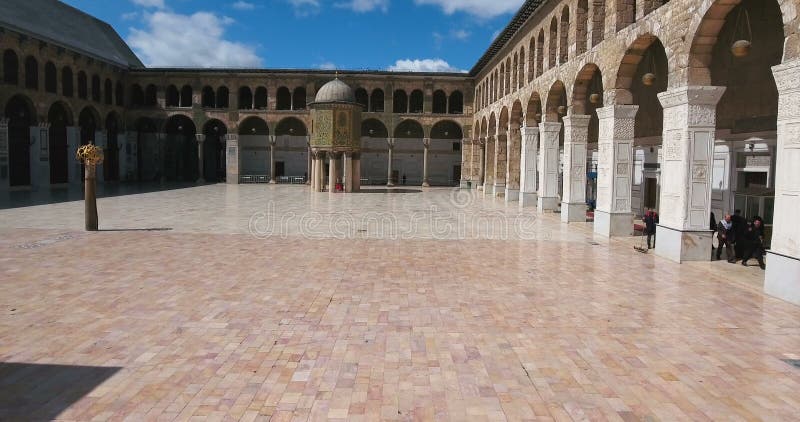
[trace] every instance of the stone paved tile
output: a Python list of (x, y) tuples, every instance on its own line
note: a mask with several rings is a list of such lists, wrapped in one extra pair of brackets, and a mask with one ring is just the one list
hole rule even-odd
[[(209, 200), (206, 206), (232, 229), (215, 231), (198, 211), (186, 212), (185, 230), (81, 233), (70, 228), (72, 217), (67, 216), (51, 228), (14, 228), (1, 211), (0, 254), (0, 362), (82, 368), (116, 368), (105, 378), (97, 376), (87, 393), (75, 397), (62, 393), (86, 380), (66, 375), (42, 378), (41, 371), (14, 371), (0, 364), (0, 397), (26, 397), (28, 401), (0, 402), (0, 417), (25, 420), (54, 408), (62, 420), (367, 420), (795, 420), (800, 410), (800, 371), (781, 360), (800, 357), (800, 308), (760, 294), (710, 266), (679, 265), (634, 252), (625, 241), (590, 245), (585, 230), (561, 227), (550, 217), (536, 220), (547, 239), (369, 239), (306, 238), (297, 234), (259, 238), (245, 234), (241, 227), (245, 199), (223, 206)], [(169, 196), (160, 193), (114, 199), (134, 214), (144, 205)], [(405, 207), (448, 202), (449, 191), (430, 191), (403, 202)], [(24, 209), (39, 222), (74, 203)], [(499, 210), (505, 206), (477, 200), (470, 208)], [(19, 414), (34, 408), (41, 396), (50, 398), (37, 413)], [(175, 201), (162, 208), (166, 212), (182, 212)], [(287, 191), (277, 187), (278, 196), (306, 195)], [(106, 221), (125, 222), (120, 216), (106, 216)]]

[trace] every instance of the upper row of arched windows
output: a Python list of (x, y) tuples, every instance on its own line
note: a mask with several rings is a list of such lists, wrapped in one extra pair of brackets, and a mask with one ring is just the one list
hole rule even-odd
[[(91, 93), (91, 100), (109, 105), (115, 104), (119, 106), (124, 106), (124, 89), (121, 81), (113, 82), (108, 77), (101, 84), (101, 78), (95, 74), (90, 79), (84, 71), (78, 71), (77, 76), (77, 97), (81, 99), (89, 99)], [(39, 62), (32, 56), (27, 56), (24, 61), (24, 67), (21, 75), (19, 57), (13, 49), (6, 49), (3, 54), (3, 83), (19, 86), (21, 79), (25, 88), (35, 90), (40, 89), (39, 70)], [(49, 61), (44, 65), (44, 90), (48, 93), (58, 94), (60, 81), (62, 95), (66, 97), (73, 97), (75, 93), (74, 85), (75, 81), (71, 67), (65, 66), (59, 71), (53, 63)]]
[[(504, 60), (500, 61), (495, 68), (475, 89), (475, 96), (478, 110), (484, 108), (505, 96), (516, 91), (548, 70), (569, 61), (569, 36), (571, 23), (569, 6), (565, 6), (555, 15), (534, 34), (527, 43), (527, 59), (525, 44)], [(578, 0), (575, 9), (575, 35), (576, 55), (581, 55), (604, 40), (605, 34), (606, 0)], [(637, 12), (637, 1), (642, 7), (643, 17), (670, 1), (668, 0), (616, 0), (616, 32), (636, 22)]]
[[(413, 90), (409, 96), (405, 90), (399, 89), (394, 91), (392, 102), (392, 112), (400, 114), (410, 113), (417, 114), (424, 112), (424, 95), (422, 90)], [(463, 94), (459, 91), (453, 91), (449, 96), (442, 90), (436, 90), (433, 94), (431, 112), (435, 114), (463, 114)], [(385, 112), (385, 102), (384, 91), (381, 89), (375, 89), (369, 95), (365, 88), (358, 88), (355, 92), (356, 102), (364, 106), (364, 109), (373, 112)]]

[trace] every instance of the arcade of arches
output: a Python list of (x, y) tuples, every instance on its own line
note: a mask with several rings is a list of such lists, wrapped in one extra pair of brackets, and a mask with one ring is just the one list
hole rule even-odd
[[(361, 185), (457, 185), (543, 212), (559, 211), (563, 223), (593, 221), (593, 231), (604, 236), (628, 236), (634, 229), (634, 222), (648, 207), (660, 211), (656, 254), (678, 262), (710, 259), (712, 243), (709, 219), (741, 209), (747, 218), (759, 214), (767, 223), (769, 250), (765, 289), (769, 293), (800, 304), (800, 225), (793, 224), (792, 212), (800, 208), (800, 175), (792, 165), (800, 159), (800, 0), (566, 0), (542, 2), (529, 0), (468, 74), (395, 74), (388, 72), (343, 72), (339, 77), (354, 90), (354, 102), (362, 106), (359, 162)], [(62, 54), (63, 46), (23, 41), (32, 34), (0, 36), (0, 100), (4, 113), (0, 123), (0, 187), (26, 190), (81, 182), (82, 170), (72, 158), (79, 145), (93, 142), (105, 148), (107, 159), (97, 177), (101, 183), (135, 181), (172, 181), (188, 183), (310, 183), (313, 156), (308, 139), (315, 133), (309, 108), (318, 90), (334, 77), (329, 71), (304, 72), (162, 69), (127, 66), (74, 52)]]

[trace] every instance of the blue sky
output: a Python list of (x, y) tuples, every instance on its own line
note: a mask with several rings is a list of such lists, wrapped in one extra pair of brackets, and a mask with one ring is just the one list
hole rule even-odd
[(444, 71), (469, 70), (524, 0), (103, 0), (65, 0), (70, 4), (111, 24), (148, 66), (381, 69), (397, 70)]

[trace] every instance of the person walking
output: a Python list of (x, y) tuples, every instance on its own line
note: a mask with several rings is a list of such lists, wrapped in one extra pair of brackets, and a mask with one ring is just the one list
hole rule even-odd
[(764, 233), (763, 220), (759, 217), (755, 217), (752, 222), (748, 226), (744, 235), (744, 242), (743, 246), (744, 252), (742, 263), (743, 266), (747, 266), (747, 260), (754, 258), (758, 261), (759, 267), (763, 270), (765, 269), (764, 256)]
[(743, 239), (746, 231), (748, 222), (746, 218), (742, 216), (740, 209), (736, 209), (731, 217), (733, 236), (732, 244), (735, 252), (735, 258), (737, 259), (742, 258), (745, 252), (742, 244), (737, 244), (738, 240)]
[(657, 212), (653, 209), (648, 209), (645, 213), (643, 220), (645, 227), (645, 231), (647, 235), (647, 246), (649, 250), (655, 247), (656, 237), (656, 232), (657, 226), (659, 219)]
[(718, 224), (717, 229), (718, 247), (716, 251), (716, 259), (720, 261), (723, 248), (725, 249), (727, 261), (730, 263), (736, 263), (736, 258), (733, 246), (735, 239), (735, 232), (733, 228), (732, 218), (730, 214), (726, 214), (723, 219)]

